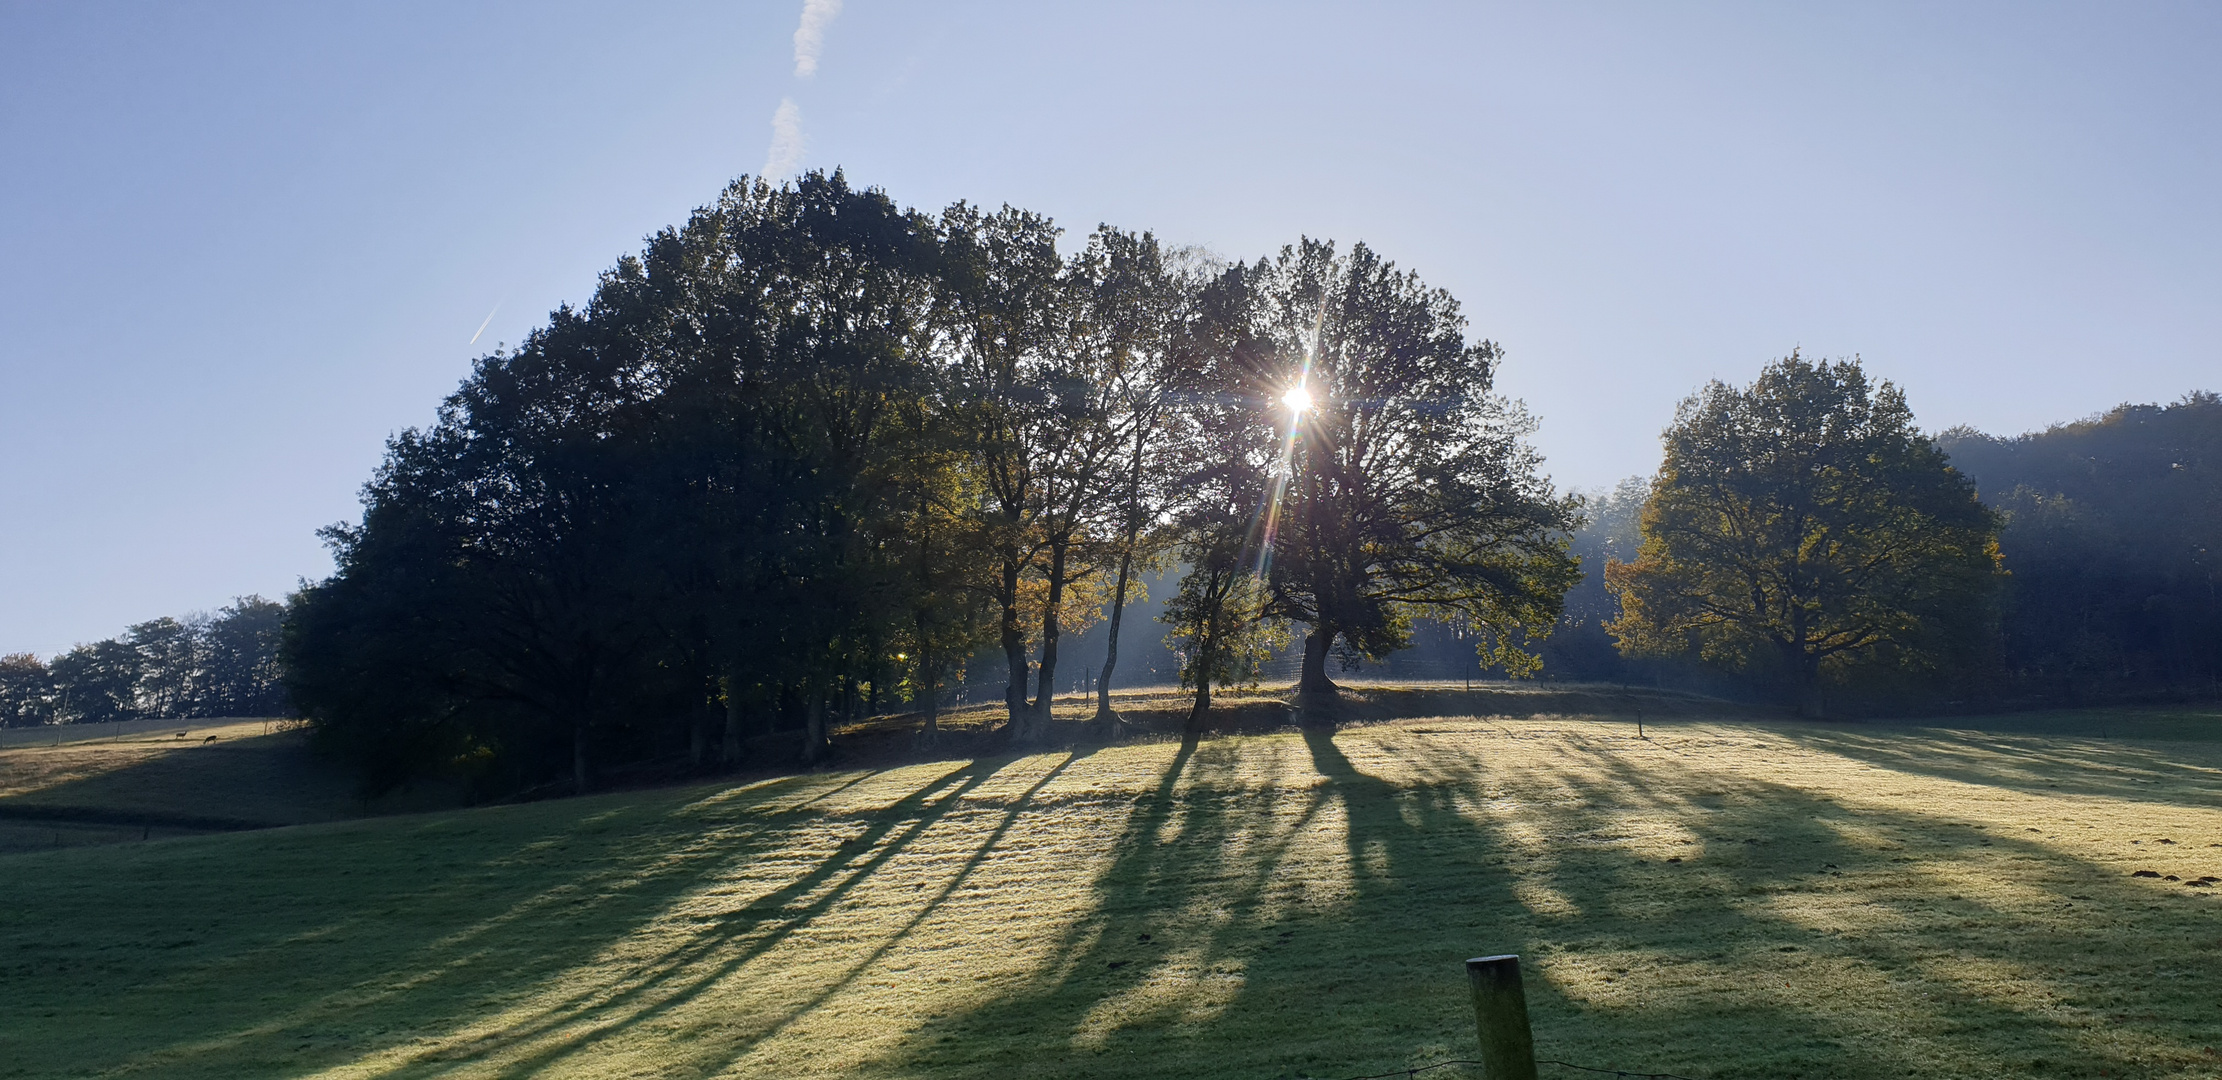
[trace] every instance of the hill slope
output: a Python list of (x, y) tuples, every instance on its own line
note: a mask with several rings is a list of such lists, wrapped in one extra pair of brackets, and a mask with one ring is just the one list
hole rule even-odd
[(143, 725), (84, 725), (9, 731), (0, 747), (0, 853), (161, 838), (339, 820), (364, 814), (457, 805), (454, 785), (427, 785), (368, 804), (356, 798), (353, 780), (342, 770), (315, 758), (304, 733), (257, 720), (166, 721), (157, 729), (139, 730)]
[[(2215, 1075), (2222, 890), (2168, 880), (2222, 875), (2222, 744), (1678, 720), (1637, 739), (1628, 723), (1539, 717), (1400, 721), (1325, 735), (1288, 732), (1208, 741), (1190, 754), (1165, 743), (918, 765), (0, 857), (0, 1077), (61, 1075), (420, 1077), (569, 1076), (1351, 1076), (1470, 1055), (1473, 1037), (1460, 960), (1492, 951), (1523, 953), (1542, 1056), (1613, 1068), (1712, 1076)], [(2188, 714), (2166, 725), (2207, 735), (2218, 717)]]

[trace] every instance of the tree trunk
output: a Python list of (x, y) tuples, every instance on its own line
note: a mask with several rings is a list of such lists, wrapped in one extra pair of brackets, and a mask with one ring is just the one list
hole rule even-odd
[(938, 739), (938, 671), (930, 652), (922, 652), (919, 659), (918, 680), (922, 700), (923, 722), (919, 741), (926, 746), (932, 746)]
[(826, 722), (827, 704), (824, 689), (817, 684), (817, 680), (811, 680), (804, 685), (806, 719), (801, 759), (804, 765), (816, 764), (824, 755), (826, 748)]
[(1801, 718), (1816, 720), (1824, 719), (1822, 688), (1819, 673), (1819, 659), (1806, 652), (1803, 648), (1791, 644), (1791, 657), (1796, 684), (1798, 713)]
[(1106, 738), (1116, 738), (1119, 719), (1110, 707), (1110, 687), (1118, 658), (1119, 638), (1132, 561), (1132, 551), (1135, 540), (1134, 530), (1130, 529), (1125, 552), (1121, 556), (1114, 597), (1109, 614), (1106, 658), (1097, 685), (1097, 709), (1094, 720), (1101, 728)]
[(737, 664), (728, 667), (723, 682), (725, 709), (726, 713), (721, 748), (721, 762), (728, 769), (738, 766), (743, 756), (743, 735), (746, 717), (743, 678)]
[(719, 698), (719, 681), (713, 673), (715, 667), (699, 656), (689, 666), (696, 688), (696, 696), (685, 717), (688, 728), (690, 768), (696, 772), (706, 771), (711, 763), (712, 729), (717, 721), (716, 704)]
[(1219, 635), (1216, 615), (1207, 619), (1191, 668), (1195, 684), (1195, 692), (1190, 713), (1183, 725), (1183, 746), (1192, 747), (1199, 741), (1211, 702), (1211, 677)]
[(1146, 411), (1137, 421), (1127, 496), (1126, 527), (1114, 599), (1110, 610), (1106, 656), (1097, 687), (1097, 710), (1095, 718), (1107, 740), (1116, 740), (1120, 720), (1110, 707), (1110, 689), (1117, 660), (1123, 614), (1134, 554), (1141, 524), (1139, 494), (1143, 472), (1145, 441), (1150, 429), (1153, 411)]
[(1007, 737), (1015, 740), (1024, 737), (1027, 720), (1027, 684), (1030, 671), (1025, 639), (1020, 626), (1016, 604), (1020, 565), (1012, 556), (1006, 555), (1003, 570), (1003, 588), (1001, 600), (1001, 640), (1008, 668), (1006, 699), (1008, 718)]
[(591, 789), (591, 766), (589, 752), (590, 726), (587, 715), (583, 710), (576, 715), (574, 723), (574, 794), (583, 794)]
[(1335, 725), (1335, 710), (1339, 697), (1339, 688), (1326, 675), (1326, 660), (1335, 636), (1335, 630), (1315, 626), (1305, 637), (1303, 659), (1296, 695), (1296, 708), (1299, 725), (1303, 727), (1332, 729)]
[(1065, 584), (1064, 573), (1069, 541), (1052, 542), (1048, 581), (1049, 587), (1043, 622), (1043, 650), (1037, 676), (1038, 689), (1036, 703), (1037, 718), (1033, 734), (1044, 739), (1050, 734), (1053, 717), (1053, 703), (1056, 690), (1055, 678), (1061, 629), (1059, 611)]
[(1336, 633), (1332, 628), (1315, 626), (1305, 637), (1304, 652), (1297, 692), (1300, 697), (1321, 697), (1331, 699), (1338, 695), (1339, 689), (1329, 678), (1326, 672), (1326, 661)]
[(1191, 710), (1183, 726), (1183, 745), (1192, 747), (1199, 741), (1204, 728), (1204, 724), (1211, 706), (1210, 681), (1208, 677), (1198, 680), (1193, 699)]

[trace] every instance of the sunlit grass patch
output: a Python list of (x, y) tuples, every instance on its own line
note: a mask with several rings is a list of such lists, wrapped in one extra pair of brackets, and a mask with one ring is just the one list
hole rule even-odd
[(12, 730), (0, 748), (0, 800), (53, 794), (60, 789), (169, 756), (180, 751), (230, 750), (242, 739), (259, 738), (269, 734), (267, 721), (227, 721), (187, 732), (163, 732), (91, 741), (48, 741), (39, 737), (48, 729)]
[(1460, 960), (1491, 951), (1525, 955), (1538, 1039), (1549, 1056), (1612, 1067), (1712, 1076), (2221, 1075), (2222, 1002), (2209, 961), (2222, 952), (2222, 891), (2188, 883), (2222, 873), (2222, 745), (1915, 729), (1675, 720), (1646, 730), (1616, 719), (1433, 717), (1318, 734), (1300, 732), (931, 763), (0, 859), (0, 995), (0, 1056), (0, 1075), (351, 1076), (1344, 1076), (1469, 1055), (1473, 1037)]

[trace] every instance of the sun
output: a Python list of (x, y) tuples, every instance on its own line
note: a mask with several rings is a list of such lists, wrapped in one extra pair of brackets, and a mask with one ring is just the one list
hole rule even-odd
[(1295, 414), (1301, 414), (1309, 410), (1313, 404), (1313, 397), (1304, 386), (1300, 384), (1290, 390), (1283, 396), (1282, 400)]

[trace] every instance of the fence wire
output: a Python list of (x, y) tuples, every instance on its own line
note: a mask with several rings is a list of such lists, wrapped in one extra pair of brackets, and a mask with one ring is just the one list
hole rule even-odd
[(1692, 1080), (1677, 1074), (1638, 1072), (1615, 1069), (1597, 1068), (1553, 1060), (1539, 1060), (1538, 1064), (1547, 1064), (1587, 1072), (1604, 1074), (1636, 1080)]
[[(1629, 1080), (1693, 1080), (1676, 1074), (1634, 1071), (1586, 1066), (1555, 1060), (1538, 1059), (1537, 1064), (1554, 1066), (1584, 1072), (1608, 1075)], [(1398, 1077), (1416, 1077), (1429, 1071), (1455, 1065), (1483, 1065), (1482, 1061), (1469, 1059), (1451, 1059), (1426, 1065), (1363, 1076), (1343, 1078), (1343, 1080), (1387, 1080)]]

